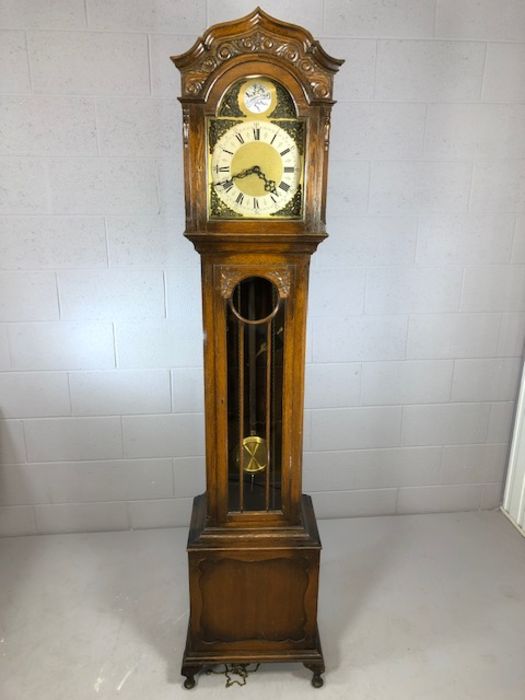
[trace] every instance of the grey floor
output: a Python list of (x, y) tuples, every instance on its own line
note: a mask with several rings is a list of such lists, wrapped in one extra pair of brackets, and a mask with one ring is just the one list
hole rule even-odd
[(198, 697), (215, 698), (332, 698), (367, 700), (525, 700), (525, 541), (499, 512), (473, 513), (385, 517), (320, 522), (324, 546), (319, 619), (327, 666), (326, 683), (322, 691), (311, 688), (309, 672), (297, 665), (268, 665), (249, 677), (247, 686), (226, 689), (223, 675), (201, 675), (196, 691), (182, 690), (178, 671), (188, 617), (184, 529), (7, 538), (0, 541), (0, 700), (75, 700), (113, 698), (152, 700)]

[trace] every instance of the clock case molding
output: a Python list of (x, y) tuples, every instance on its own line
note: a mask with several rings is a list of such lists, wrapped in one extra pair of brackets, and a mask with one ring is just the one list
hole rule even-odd
[[(306, 29), (274, 19), (258, 8), (244, 19), (211, 26), (188, 52), (171, 58), (181, 73), (182, 91), (186, 235), (201, 256), (204, 345), (206, 472), (206, 492), (194, 500), (188, 544), (190, 591), (190, 618), (182, 668), (186, 688), (193, 688), (195, 675), (205, 664), (298, 661), (313, 671), (313, 685), (320, 686), (324, 663), (317, 628), (317, 596), (321, 544), (310, 497), (302, 494), (302, 461), (305, 343), (309, 258), (325, 236), (325, 205), (333, 78), (343, 61), (330, 57)], [(278, 511), (228, 512), (228, 469), (226, 308), (233, 289), (241, 280), (255, 276), (266, 278), (277, 288), (280, 301), (285, 302), (282, 406), (281, 507)], [(260, 75), (281, 84), (293, 98), (299, 118), (305, 119), (306, 130), (303, 219), (253, 219), (209, 220), (207, 206), (207, 118), (216, 116), (223, 94), (237, 80)]]

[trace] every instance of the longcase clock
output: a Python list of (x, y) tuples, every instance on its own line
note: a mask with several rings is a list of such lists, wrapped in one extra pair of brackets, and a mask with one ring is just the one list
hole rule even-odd
[(201, 256), (204, 341), (206, 468), (206, 492), (194, 500), (188, 545), (190, 596), (190, 618), (182, 668), (186, 688), (194, 687), (195, 676), (204, 665), (300, 661), (313, 672), (312, 685), (321, 687), (324, 664), (317, 626), (318, 577), (321, 545), (310, 497), (301, 493), (306, 306), (310, 256), (324, 238), (327, 166), (333, 77), (343, 62), (329, 56), (307, 30), (275, 19), (258, 9), (244, 18), (211, 27), (187, 52), (172, 59), (181, 72), (182, 90), (186, 235)]

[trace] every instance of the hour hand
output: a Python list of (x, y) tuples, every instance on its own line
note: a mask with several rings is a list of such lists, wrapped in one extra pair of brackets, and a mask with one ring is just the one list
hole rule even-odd
[(276, 185), (275, 181), (268, 178), (266, 176), (260, 169), (257, 173), (258, 177), (263, 180), (264, 180), (264, 188), (266, 192), (275, 193), (276, 193)]
[(252, 174), (256, 174), (258, 175), (260, 171), (260, 167), (256, 165), (249, 168), (243, 170), (236, 174), (232, 175), (232, 181), (235, 177), (235, 179), (241, 179), (246, 177)]
[(264, 187), (265, 191), (275, 194), (277, 193), (275, 180), (267, 179), (265, 176), (264, 181), (265, 179)]
[(260, 166), (255, 165), (250, 168), (244, 170), (232, 176), (232, 180), (236, 178), (240, 179), (248, 176), (254, 174), (260, 179), (264, 180), (264, 188), (266, 192), (276, 193), (276, 184), (274, 180), (267, 178), (265, 174), (262, 170)]
[(213, 183), (214, 187), (218, 187), (222, 186), (223, 187), (225, 191), (229, 191), (233, 186), (234, 185), (233, 180), (233, 176), (232, 178)]

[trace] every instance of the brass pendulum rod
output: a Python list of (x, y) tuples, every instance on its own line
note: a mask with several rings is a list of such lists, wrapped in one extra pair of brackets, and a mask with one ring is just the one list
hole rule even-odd
[[(249, 369), (249, 403), (250, 435), (256, 435), (256, 366), (256, 326), (251, 324), (248, 330), (249, 336), (248, 340), (249, 346), (248, 345), (249, 355), (248, 361)], [(255, 317), (255, 286), (252, 282), (249, 289), (249, 318)]]
[(266, 414), (265, 418), (266, 438), (266, 454), (265, 493), (266, 510), (270, 510), (270, 471), (271, 467), (270, 456), (270, 431), (271, 409), (271, 376), (272, 344), (272, 320), (267, 322), (266, 331), (266, 379), (265, 402)]
[[(244, 446), (244, 323), (238, 320), (239, 328), (239, 343), (238, 347), (239, 377), (239, 500), (239, 507), (241, 513), (244, 509), (244, 481), (243, 468), (244, 456), (243, 452)], [(240, 301), (240, 286), (239, 288), (239, 303)]]
[[(254, 437), (257, 433), (257, 407), (256, 384), (257, 378), (256, 355), (256, 325), (250, 324), (248, 330), (248, 357), (249, 379), (249, 389), (248, 393), (249, 407), (250, 435)], [(255, 286), (252, 281), (249, 288), (249, 293), (248, 302), (249, 308), (248, 317), (251, 319), (256, 317), (255, 302)], [(253, 490), (255, 475), (253, 471), (251, 474), (251, 490)]]

